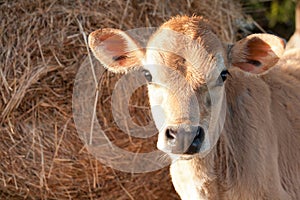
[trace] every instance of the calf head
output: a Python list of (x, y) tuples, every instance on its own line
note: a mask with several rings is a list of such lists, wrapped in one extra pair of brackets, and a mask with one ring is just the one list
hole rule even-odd
[(89, 45), (97, 59), (108, 69), (114, 72), (125, 72), (134, 68), (141, 68), (148, 83), (149, 98), (153, 117), (159, 132), (157, 145), (159, 149), (174, 156), (189, 157), (193, 155), (205, 155), (215, 144), (222, 130), (225, 118), (226, 108), (225, 86), (227, 77), (233, 67), (238, 68), (246, 73), (253, 74), (260, 74), (265, 72), (275, 64), (283, 53), (285, 44), (283, 40), (275, 36), (267, 34), (253, 34), (232, 45), (223, 44), (208, 23), (200, 17), (175, 17), (162, 25), (151, 37), (146, 48), (141, 48), (138, 43), (124, 32), (116, 29), (102, 29), (89, 34)]

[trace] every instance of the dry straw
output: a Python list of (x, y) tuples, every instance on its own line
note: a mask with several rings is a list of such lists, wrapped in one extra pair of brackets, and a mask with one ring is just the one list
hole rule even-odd
[[(239, 4), (234, 0), (204, 0), (200, 1), (184, 0), (169, 1), (165, 0), (132, 0), (65, 1), (59, 0), (47, 0), (43, 1), (26, 0), (22, 1), (0, 1), (0, 50), (0, 168), (0, 199), (151, 199), (179, 199), (171, 184), (167, 168), (155, 172), (143, 174), (131, 174), (120, 172), (103, 165), (87, 152), (77, 134), (72, 115), (72, 95), (75, 76), (78, 69), (87, 55), (87, 51), (80, 25), (87, 34), (99, 28), (108, 27), (120, 28), (124, 30), (137, 27), (157, 26), (172, 16), (179, 14), (195, 15), (203, 15), (210, 19), (218, 31), (219, 36), (229, 42), (234, 40), (237, 31), (236, 22), (242, 19)], [(135, 152), (147, 152), (155, 150), (156, 137), (145, 140), (132, 138), (120, 131), (113, 121), (110, 106), (110, 98), (113, 87), (119, 76), (109, 73), (105, 73), (101, 80), (101, 89), (97, 109), (97, 117), (112, 142), (122, 148)], [(135, 122), (144, 125), (151, 119), (149, 112), (148, 102), (145, 89), (141, 88), (132, 97), (130, 103), (130, 112)]]

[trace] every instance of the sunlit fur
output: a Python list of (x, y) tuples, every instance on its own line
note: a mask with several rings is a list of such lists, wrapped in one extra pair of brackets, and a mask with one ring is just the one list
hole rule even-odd
[[(104, 66), (115, 72), (123, 72), (139, 66), (149, 70), (154, 82), (149, 84), (149, 96), (153, 117), (160, 132), (158, 138), (158, 147), (169, 154), (174, 160), (170, 168), (173, 184), (180, 197), (185, 200), (195, 200), (199, 199), (216, 200), (220, 199), (229, 200), (296, 200), (300, 199), (300, 66), (300, 50), (291, 48), (282, 56), (284, 49), (284, 43), (280, 38), (265, 34), (250, 36), (233, 45), (223, 44), (214, 33), (213, 28), (209, 23), (200, 17), (175, 17), (167, 22), (151, 37), (146, 51), (141, 50), (134, 41), (119, 30), (98, 31), (102, 39), (105, 32), (117, 34), (116, 40), (120, 40), (125, 49), (119, 49), (115, 45), (112, 52), (108, 41), (99, 48), (97, 44), (102, 42), (93, 37), (98, 34), (91, 34), (89, 40), (91, 49), (101, 62), (104, 55)], [(173, 155), (168, 147), (164, 133), (165, 125), (196, 124), (204, 126), (205, 136), (204, 144), (198, 155), (186, 158)], [(228, 69), (230, 74), (224, 84), (218, 84), (218, 78), (222, 69)], [(137, 53), (133, 53), (122, 55), (128, 49), (130, 45)], [(170, 32), (174, 32), (187, 37), (170, 37)], [(121, 60), (114, 60), (112, 56), (121, 56)], [(207, 101), (207, 95), (213, 101), (210, 105)], [(113, 61), (112, 65), (105, 63), (106, 60)], [(222, 122), (224, 117), (224, 127)]]
[[(182, 199), (282, 199), (300, 199), (300, 163), (298, 159), (300, 155), (300, 101), (300, 86), (299, 49), (293, 53), (287, 53), (272, 70), (259, 76), (246, 73), (235, 67), (229, 69), (231, 74), (225, 83), (226, 99), (226, 119), (224, 127), (216, 145), (210, 147), (210, 153), (204, 158), (195, 157), (191, 159), (179, 159), (173, 162), (171, 169), (172, 180), (176, 190)], [(171, 87), (170, 91), (176, 91), (180, 101), (168, 98), (169, 92), (164, 89), (161, 105), (165, 113), (166, 124), (178, 123), (193, 123), (184, 111), (189, 110), (188, 105), (189, 92), (194, 89), (200, 97), (205, 97), (204, 84), (209, 85), (216, 79), (217, 73), (212, 73), (214, 67), (223, 68), (218, 65), (217, 55), (224, 56), (223, 67), (231, 67), (226, 61), (227, 50), (213, 34), (209, 28), (203, 27), (199, 31), (199, 23), (190, 27), (184, 18), (176, 18), (161, 26), (188, 34), (193, 38), (200, 35), (202, 40), (210, 40), (213, 35), (214, 42), (209, 45), (205, 52), (195, 49), (186, 56), (193, 56), (189, 61), (196, 64), (190, 66), (187, 61), (184, 71), (180, 71), (179, 65), (176, 61), (176, 55), (155, 51), (146, 51), (146, 68), (153, 73), (153, 79), (163, 85)], [(165, 45), (173, 46), (172, 48), (182, 48), (186, 43), (178, 41), (170, 42), (167, 37), (160, 37), (159, 30), (149, 44), (161, 48)], [(174, 67), (183, 74), (189, 84), (185, 85), (177, 85), (171, 81), (179, 77), (164, 71), (163, 66)], [(159, 97), (160, 86), (149, 86), (150, 103)], [(200, 114), (200, 124), (209, 119), (208, 114)], [(207, 110), (200, 98), (200, 111)], [(164, 137), (160, 135), (157, 143), (163, 142)], [(178, 118), (189, 119), (182, 121), (176, 121)], [(186, 71), (190, 71), (194, 76), (189, 76)], [(207, 74), (215, 78), (208, 79)]]

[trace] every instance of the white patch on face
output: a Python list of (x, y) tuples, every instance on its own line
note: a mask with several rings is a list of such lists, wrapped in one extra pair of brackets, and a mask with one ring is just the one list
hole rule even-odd
[[(166, 87), (164, 87), (163, 74), (164, 71), (162, 63), (159, 59), (159, 57), (157, 51), (152, 50), (148, 50), (146, 55), (146, 59), (143, 62), (144, 69), (148, 70), (151, 74), (152, 76), (152, 81), (153, 83), (148, 85), (148, 92), (149, 100), (151, 107), (152, 116), (154, 120), (156, 126), (160, 133), (164, 131), (166, 126), (166, 114), (163, 108), (163, 105), (167, 102), (165, 102), (168, 97), (168, 92)], [(166, 141), (166, 140), (163, 134), (159, 134), (158, 137), (157, 147), (161, 150), (165, 150), (164, 148)]]
[(163, 108), (164, 100), (167, 99), (167, 94), (168, 94), (165, 88), (161, 87), (157, 87), (154, 85), (148, 85), (148, 92), (152, 115), (156, 126), (159, 131), (157, 146), (158, 149), (163, 150), (167, 150), (163, 148), (166, 146), (166, 139), (163, 134), (160, 133), (164, 132), (166, 125), (167, 127), (166, 120), (166, 114)]

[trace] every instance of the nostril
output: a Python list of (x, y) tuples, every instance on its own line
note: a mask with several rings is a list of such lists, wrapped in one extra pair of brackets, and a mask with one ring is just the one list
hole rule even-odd
[(197, 133), (196, 138), (200, 140), (201, 144), (204, 140), (204, 138), (205, 134), (203, 128), (199, 126), (197, 130)]
[(167, 130), (166, 128), (166, 135), (167, 139), (172, 140), (176, 139), (176, 131), (172, 129), (168, 128)]
[(199, 152), (205, 137), (205, 133), (202, 127), (199, 126), (197, 129), (197, 132), (195, 137), (192, 142), (188, 148), (185, 152), (185, 154), (194, 154)]

